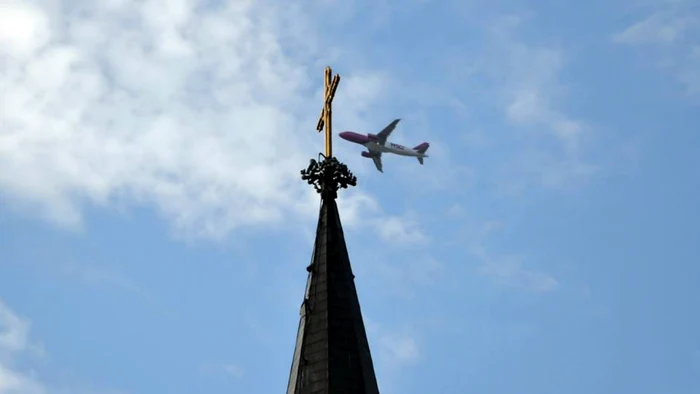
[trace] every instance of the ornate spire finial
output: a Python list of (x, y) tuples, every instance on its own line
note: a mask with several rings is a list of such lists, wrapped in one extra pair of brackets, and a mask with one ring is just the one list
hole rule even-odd
[(345, 164), (339, 162), (335, 157), (324, 157), (324, 161), (320, 162), (312, 158), (307, 169), (301, 170), (301, 178), (314, 186), (317, 192), (321, 194), (323, 198), (329, 197), (333, 198), (337, 198), (337, 190), (340, 188), (346, 188), (349, 186), (356, 186), (357, 182), (357, 178), (352, 173)]

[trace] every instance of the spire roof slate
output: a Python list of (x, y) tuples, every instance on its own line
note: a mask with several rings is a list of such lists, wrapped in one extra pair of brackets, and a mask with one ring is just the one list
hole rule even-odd
[(337, 205), (335, 200), (337, 188), (355, 184), (356, 180), (348, 170), (333, 157), (321, 163), (312, 162), (308, 169), (302, 172), (302, 178), (313, 184), (322, 197), (312, 262), (307, 269), (309, 273), (304, 299), (301, 309), (301, 316), (287, 394), (378, 394), (379, 392), (354, 280)]

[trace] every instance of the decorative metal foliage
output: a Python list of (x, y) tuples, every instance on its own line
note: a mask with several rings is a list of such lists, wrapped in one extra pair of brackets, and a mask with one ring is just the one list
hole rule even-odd
[(334, 157), (326, 157), (322, 155), (325, 159), (320, 162), (312, 158), (309, 165), (306, 170), (301, 170), (301, 178), (314, 187), (317, 192), (323, 194), (327, 194), (335, 198), (339, 188), (346, 188), (349, 186), (356, 186), (357, 182), (357, 178), (352, 173), (345, 164), (341, 163)]

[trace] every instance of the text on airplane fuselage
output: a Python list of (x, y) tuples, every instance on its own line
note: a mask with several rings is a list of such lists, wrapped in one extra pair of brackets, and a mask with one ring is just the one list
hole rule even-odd
[(390, 145), (393, 149), (394, 148), (401, 150), (405, 150), (406, 148), (403, 146), (398, 144), (392, 143), (390, 143)]

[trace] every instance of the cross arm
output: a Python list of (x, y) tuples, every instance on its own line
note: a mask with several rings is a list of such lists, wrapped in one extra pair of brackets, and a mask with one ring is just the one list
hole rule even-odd
[(326, 71), (326, 78), (325, 99), (324, 106), (321, 112), (317, 126), (317, 131), (320, 132), (324, 129), (325, 124), (326, 112), (326, 108), (330, 109), (331, 104), (333, 100), (341, 77), (337, 74), (333, 77), (331, 82), (330, 76), (331, 72), (329, 67)]

